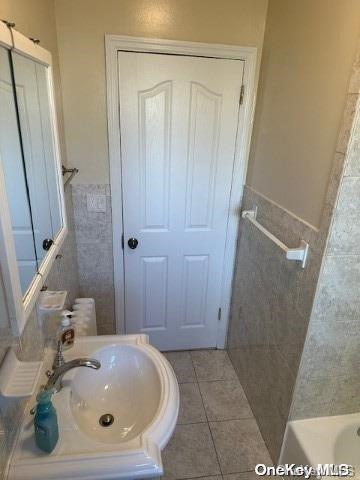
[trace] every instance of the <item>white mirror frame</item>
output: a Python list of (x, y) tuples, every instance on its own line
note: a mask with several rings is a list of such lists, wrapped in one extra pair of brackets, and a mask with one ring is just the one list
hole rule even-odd
[(62, 175), (56, 112), (55, 105), (51, 54), (46, 50), (15, 30), (9, 28), (0, 20), (0, 45), (8, 49), (30, 58), (47, 67), (47, 78), (54, 144), (55, 160), (58, 177), (58, 186), (59, 204), (61, 209), (63, 224), (61, 229), (53, 240), (54, 242), (39, 267), (37, 273), (25, 294), (22, 293), (12, 230), (9, 205), (7, 199), (5, 180), (0, 155), (0, 272), (2, 276), (5, 289), (5, 295), (13, 334), (18, 337), (24, 329), (26, 322), (32, 311), (51, 268), (68, 232)]

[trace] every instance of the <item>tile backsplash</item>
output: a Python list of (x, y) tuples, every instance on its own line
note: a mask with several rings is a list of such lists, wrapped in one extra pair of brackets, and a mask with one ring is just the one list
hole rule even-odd
[(114, 292), (113, 251), (111, 205), (110, 186), (103, 184), (79, 184), (73, 186), (73, 192), (72, 197), (73, 201), (77, 254), (77, 260), (79, 273), (80, 297), (90, 297), (95, 298), (98, 334), (115, 334)]

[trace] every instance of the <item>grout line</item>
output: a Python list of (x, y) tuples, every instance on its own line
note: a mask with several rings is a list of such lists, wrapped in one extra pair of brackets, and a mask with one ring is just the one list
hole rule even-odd
[(197, 384), (198, 382), (196, 379), (192, 381), (186, 381), (180, 382), (178, 379), (178, 383), (179, 385), (188, 384), (193, 384), (193, 383)]
[(228, 379), (212, 380), (199, 380), (198, 383), (211, 383), (224, 382), (222, 383), (229, 382), (236, 382), (243, 388), (238, 378), (237, 377), (233, 379)]
[[(257, 426), (259, 432), (264, 444), (266, 450), (270, 458), (271, 458), (270, 452), (266, 442), (262, 434), (259, 423), (255, 415), (252, 407), (248, 399), (245, 391), (239, 378), (238, 374), (229, 354), (227, 350), (225, 350), (226, 354), (226, 355), (236, 375), (236, 380), (240, 386), (243, 392), (248, 405), (250, 410), (253, 416), (240, 419), (234, 419), (237, 420), (254, 420)], [(218, 422), (235, 421), (233, 420), (220, 420), (216, 421), (211, 422), (213, 423)], [(200, 384), (199, 387), (200, 393), (202, 396), (200, 386)], [(212, 432), (210, 426), (210, 424), (209, 426), (212, 436)], [(207, 417), (206, 411), (205, 409), (205, 413)], [(199, 384), (202, 382), (198, 382)], [(216, 446), (215, 449), (216, 451)], [(220, 468), (221, 470), (221, 465)]]
[(249, 420), (255, 421), (258, 427), (258, 425), (256, 421), (257, 420), (252, 417), (245, 417), (243, 418), (235, 418), (223, 420), (209, 420), (209, 424), (216, 423), (220, 423), (233, 422)]
[(178, 426), (195, 425), (204, 424), (208, 424), (207, 420), (202, 420), (204, 421), (195, 422), (179, 423), (175, 424)]
[(189, 477), (186, 479), (176, 479), (179, 480), (193, 480), (201, 478), (213, 477), (222, 476), (222, 474), (210, 474), (205, 476), (203, 475), (202, 475), (194, 477)]
[[(216, 474), (207, 475), (207, 477), (214, 477), (219, 476), (223, 479), (225, 475), (242, 474), (252, 472), (254, 472), (254, 469), (245, 470), (239, 472), (223, 473), (220, 462), (218, 453), (211, 428), (209, 423), (220, 423), (247, 420), (254, 420), (256, 423), (265, 447), (268, 453), (269, 451), (266, 444), (263, 438), (257, 421), (242, 385), (237, 375), (236, 369), (235, 369), (230, 357), (226, 351), (226, 353), (231, 365), (234, 369), (236, 374), (236, 379), (232, 380), (206, 380), (200, 381), (198, 377), (193, 359), (190, 351), (182, 351), (185, 352), (189, 352), (193, 369), (195, 373), (195, 381), (189, 382), (185, 382), (182, 384), (196, 383), (198, 387), (206, 419), (206, 421), (185, 423), (176, 424), (180, 426), (199, 424), (206, 424), (210, 432), (212, 442), (216, 456), (220, 473)], [(240, 386), (243, 390), (248, 404), (252, 413), (252, 416), (239, 418), (218, 420), (209, 420), (209, 418), (205, 407), (204, 398), (201, 391), (200, 387), (200, 383), (223, 382), (226, 381), (237, 381)], [(185, 480), (191, 480), (201, 479), (204, 475), (197, 477), (189, 477)], [(186, 479), (178, 479), (180, 480), (184, 480)]]
[(196, 480), (204, 478), (211, 478), (220, 477), (218, 476), (222, 477), (222, 476), (221, 472), (220, 474), (213, 474), (207, 475), (204, 477), (203, 475), (196, 477), (189, 477), (177, 479), (178, 480)]
[[(254, 472), (255, 473), (254, 469), (249, 469), (251, 470), (246, 470), (234, 472), (223, 474), (214, 474), (206, 475), (206, 478), (217, 477), (221, 477), (235, 475), (250, 473)], [(177, 479), (178, 480), (195, 480), (204, 478), (204, 476), (202, 474), (201, 476), (195, 477), (189, 477)]]
[(253, 416), (247, 417), (234, 418), (230, 418), (219, 420), (212, 420), (207, 418), (206, 411), (205, 410), (206, 419), (207, 420), (182, 423), (178, 423), (175, 425), (192, 425), (208, 423), (208, 424), (213, 423), (219, 423), (230, 422), (246, 420), (254, 420), (256, 421)]
[(227, 351), (228, 358), (235, 372), (237, 378), (239, 382), (245, 396), (247, 402), (249, 406), (253, 416), (258, 426), (259, 430), (260, 430), (256, 417), (251, 404), (248, 398), (245, 390), (239, 378), (239, 376), (234, 364), (230, 356)]
[(208, 420), (210, 424), (211, 423), (215, 423), (228, 422), (232, 421), (232, 422), (236, 421), (249, 420), (257, 420), (252, 416), (248, 416), (244, 417), (230, 418), (218, 420)]
[(194, 362), (190, 351), (190, 356), (193, 367), (195, 371), (195, 375), (197, 380), (198, 387), (204, 410), (207, 421), (208, 428), (210, 433), (213, 445), (213, 446), (216, 456), (217, 461), (221, 476), (223, 474), (219, 457), (214, 439), (211, 429), (205, 405), (203, 396), (200, 388), (199, 381)]
[(190, 356), (191, 362), (195, 375), (196, 383), (199, 383), (199, 381), (195, 366), (192, 356), (191, 351), (188, 351)]
[[(257, 426), (259, 432), (264, 444), (266, 450), (268, 454), (270, 459), (272, 460), (272, 457), (270, 453), (270, 450), (261, 431), (260, 427), (259, 422), (255, 414), (252, 406), (247, 397), (245, 390), (242, 385), (239, 378), (238, 379), (240, 384), (243, 391), (248, 404), (251, 412), (252, 412), (252, 417), (248, 418), (253, 418)], [(237, 372), (233, 363), (230, 356), (228, 354), (228, 356), (237, 376), (238, 376)], [(269, 417), (271, 416), (267, 417), (265, 418), (271, 418)]]
[(225, 474), (224, 473), (224, 477), (226, 475), (230, 476), (233, 475), (239, 475), (249, 473), (255, 473), (255, 470), (253, 469), (249, 469), (251, 470), (246, 470), (234, 472), (229, 473)]

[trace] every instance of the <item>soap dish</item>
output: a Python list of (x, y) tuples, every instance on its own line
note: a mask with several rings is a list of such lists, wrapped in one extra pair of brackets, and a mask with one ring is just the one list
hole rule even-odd
[(37, 386), (43, 363), (42, 361), (34, 362), (23, 362), (18, 360), (13, 349), (9, 349), (4, 359), (0, 368), (0, 393), (3, 397), (20, 398), (25, 398), (33, 395)]
[(58, 312), (63, 310), (65, 305), (67, 295), (68, 291), (46, 291), (41, 293), (38, 304), (38, 308), (39, 312), (43, 314), (48, 313)]

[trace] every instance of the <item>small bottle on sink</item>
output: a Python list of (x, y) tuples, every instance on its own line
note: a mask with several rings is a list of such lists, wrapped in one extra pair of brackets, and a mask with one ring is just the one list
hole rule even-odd
[(72, 312), (65, 310), (62, 313), (61, 325), (59, 327), (57, 336), (57, 340), (61, 342), (62, 350), (66, 350), (70, 348), (74, 345), (75, 337), (75, 328), (71, 321), (72, 316)]
[(57, 443), (59, 436), (57, 417), (56, 411), (52, 403), (51, 398), (54, 392), (53, 388), (52, 390), (41, 390), (37, 396), (37, 402), (36, 412), (34, 420), (35, 436), (35, 440), (38, 447), (46, 453), (51, 453), (54, 449)]

